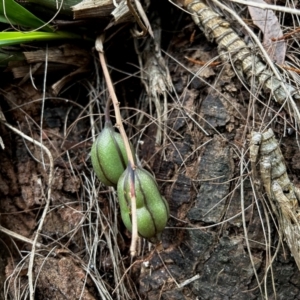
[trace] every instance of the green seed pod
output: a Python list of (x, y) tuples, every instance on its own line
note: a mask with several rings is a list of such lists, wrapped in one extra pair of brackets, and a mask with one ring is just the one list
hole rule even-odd
[(106, 121), (104, 128), (98, 136), (93, 145), (91, 151), (91, 159), (93, 168), (98, 178), (101, 182), (107, 186), (112, 186), (116, 187), (119, 179), (122, 174), (126, 168), (128, 163), (128, 160), (125, 148), (125, 146), (120, 134), (115, 131), (112, 125), (111, 121)]
[(138, 167), (133, 171), (129, 165), (120, 178), (118, 184), (117, 190), (120, 206), (122, 220), (128, 230), (132, 231), (131, 214), (131, 194), (134, 188), (136, 199), (138, 234), (153, 243), (157, 243), (161, 238), (161, 234), (167, 223), (169, 216), (169, 208), (165, 198), (161, 196), (156, 181), (150, 173), (143, 169)]

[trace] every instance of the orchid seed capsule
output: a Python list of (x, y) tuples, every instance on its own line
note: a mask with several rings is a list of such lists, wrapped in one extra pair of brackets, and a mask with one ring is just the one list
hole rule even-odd
[(119, 180), (117, 189), (122, 219), (126, 227), (130, 231), (132, 231), (131, 214), (131, 199), (132, 191), (134, 190), (136, 201), (137, 227), (139, 235), (154, 243), (161, 241), (161, 234), (167, 223), (169, 216), (169, 207), (167, 202), (164, 197), (160, 193), (157, 184), (153, 176), (147, 170), (137, 167), (134, 171), (129, 165), (122, 175)]
[[(98, 136), (93, 145), (91, 151), (91, 159), (93, 168), (98, 178), (101, 182), (107, 186), (112, 186), (116, 187), (119, 179), (122, 174), (127, 167), (128, 161), (124, 143), (120, 134), (115, 131), (112, 125), (111, 121), (106, 121), (104, 128)], [(134, 148), (131, 146), (132, 150)]]

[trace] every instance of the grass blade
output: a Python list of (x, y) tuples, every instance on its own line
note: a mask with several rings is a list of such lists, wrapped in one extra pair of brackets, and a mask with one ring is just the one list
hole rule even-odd
[(0, 32), (0, 47), (14, 45), (16, 44), (32, 42), (37, 41), (46, 41), (64, 39), (78, 39), (82, 36), (67, 32), (42, 32), (36, 31), (38, 32)]
[(48, 32), (53, 32), (53, 31), (49, 25), (45, 25), (45, 22), (38, 18), (26, 9), (17, 3), (12, 0), (1, 0), (0, 5), (0, 21), (6, 23), (28, 27), (34, 29), (36, 29), (42, 27), (42, 30)]

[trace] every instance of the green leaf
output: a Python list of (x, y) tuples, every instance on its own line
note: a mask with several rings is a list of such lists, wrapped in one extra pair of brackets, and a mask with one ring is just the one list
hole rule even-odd
[(25, 60), (25, 57), (23, 53), (19, 52), (2, 52), (0, 49), (0, 67), (7, 67), (8, 63), (11, 61), (20, 61)]
[(13, 45), (23, 43), (25, 43), (37, 41), (46, 41), (64, 39), (78, 39), (83, 38), (80, 36), (72, 33), (66, 32), (41, 32), (35, 31), (37, 32), (0, 32), (0, 47)]
[(0, 21), (3, 22), (10, 24), (23, 26), (28, 27), (34, 29), (41, 28), (38, 30), (42, 30), (48, 32), (53, 32), (53, 31), (49, 25), (45, 25), (45, 22), (41, 20), (34, 15), (26, 9), (14, 1), (12, 0), (0, 0)]

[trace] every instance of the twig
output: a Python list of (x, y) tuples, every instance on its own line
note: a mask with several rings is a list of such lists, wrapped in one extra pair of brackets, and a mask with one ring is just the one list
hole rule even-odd
[(178, 285), (179, 290), (181, 288), (182, 288), (187, 285), (193, 282), (194, 281), (199, 279), (200, 277), (199, 273), (198, 275), (197, 273), (196, 275), (188, 279), (187, 279), (183, 282)]
[(260, 281), (255, 267), (255, 263), (252, 256), (251, 249), (248, 236), (248, 230), (246, 224), (245, 208), (244, 191), (244, 186), (243, 173), (244, 163), (243, 165), (244, 159), (244, 150), (242, 147), (241, 152), (240, 175), (241, 175), (240, 188), (241, 194), (240, 192), (241, 207), (242, 217), (242, 221), (244, 232), (244, 236), (248, 252), (252, 267), (253, 267), (253, 271), (258, 284), (258, 287), (262, 295), (261, 283), (260, 285), (259, 283)]
[(134, 169), (130, 168), (130, 191), (131, 205), (131, 209), (132, 221), (131, 219), (132, 225), (132, 238), (130, 248), (131, 257), (133, 258), (135, 256), (136, 252), (136, 245), (138, 237), (137, 218), (136, 200), (135, 185), (135, 174)]
[(191, 62), (198, 65), (204, 66), (208, 66), (213, 67), (217, 66), (221, 64), (221, 62), (210, 62), (200, 61), (186, 56), (183, 58), (185, 58)]
[(292, 68), (294, 67), (289, 67), (284, 65), (280, 65), (280, 67), (287, 70), (292, 71), (296, 73), (300, 74), (300, 69)]
[(278, 38), (273, 38), (270, 40), (275, 41), (279, 41), (287, 39), (300, 31), (300, 28), (298, 28), (294, 30), (286, 34), (285, 34), (282, 36)]
[(3, 124), (20, 136), (36, 145), (40, 147), (45, 151), (49, 158), (49, 165), (50, 165), (48, 181), (48, 189), (47, 196), (45, 200), (46, 204), (43, 211), (35, 237), (32, 244), (32, 249), (29, 261), (28, 272), (28, 280), (30, 296), (30, 300), (34, 300), (35, 299), (34, 295), (33, 278), (33, 267), (36, 247), (39, 247), (39, 243), (37, 241), (39, 237), (40, 232), (41, 232), (46, 215), (50, 204), (51, 191), (51, 187), (53, 175), (53, 167), (54, 165), (52, 155), (48, 148), (36, 140), (25, 134), (19, 130), (15, 128), (9, 124), (5, 122), (3, 122)]
[[(45, 58), (44, 74), (43, 83), (43, 89), (41, 106), (40, 129), (41, 130), (40, 137), (40, 142), (42, 145), (43, 139), (43, 125), (44, 115), (45, 101), (46, 93), (47, 81), (48, 57), (48, 45), (46, 45)], [(45, 169), (44, 157), (43, 152), (41, 147), (41, 157), (43, 164), (43, 168)]]
[[(115, 93), (114, 89), (107, 66), (104, 55), (103, 44), (104, 36), (99, 36), (96, 40), (95, 48), (98, 52), (101, 65), (106, 82), (109, 92), (111, 98), (113, 103), (115, 113), (116, 121), (116, 126), (119, 130), (125, 145), (127, 155), (130, 166), (133, 171), (133, 175), (134, 177), (136, 167), (134, 158), (131, 149), (127, 135), (124, 128), (120, 111), (119, 107), (119, 103)], [(137, 223), (136, 210), (136, 200), (135, 195), (131, 193), (132, 226), (132, 237), (130, 249), (131, 257), (135, 256), (136, 252), (136, 245), (138, 237)]]
[[(33, 244), (34, 242), (33, 240), (25, 237), (6, 228), (0, 225), (0, 231), (10, 236), (26, 243)], [(42, 244), (37, 242), (36, 245), (39, 249), (40, 248), (45, 246)]]
[(271, 10), (278, 11), (285, 13), (295, 14), (296, 15), (300, 15), (300, 13), (299, 9), (280, 6), (278, 5), (270, 5), (266, 3), (260, 3), (251, 1), (243, 0), (230, 0), (230, 2), (233, 2), (246, 5), (249, 6), (258, 7), (258, 8)]
[(136, 36), (142, 37), (146, 36), (146, 35), (148, 31), (147, 27), (144, 25), (139, 16), (135, 10), (132, 3), (131, 4), (131, 0), (127, 0), (127, 5), (130, 11), (134, 17), (136, 21), (142, 30), (141, 32), (134, 32), (138, 35)]

